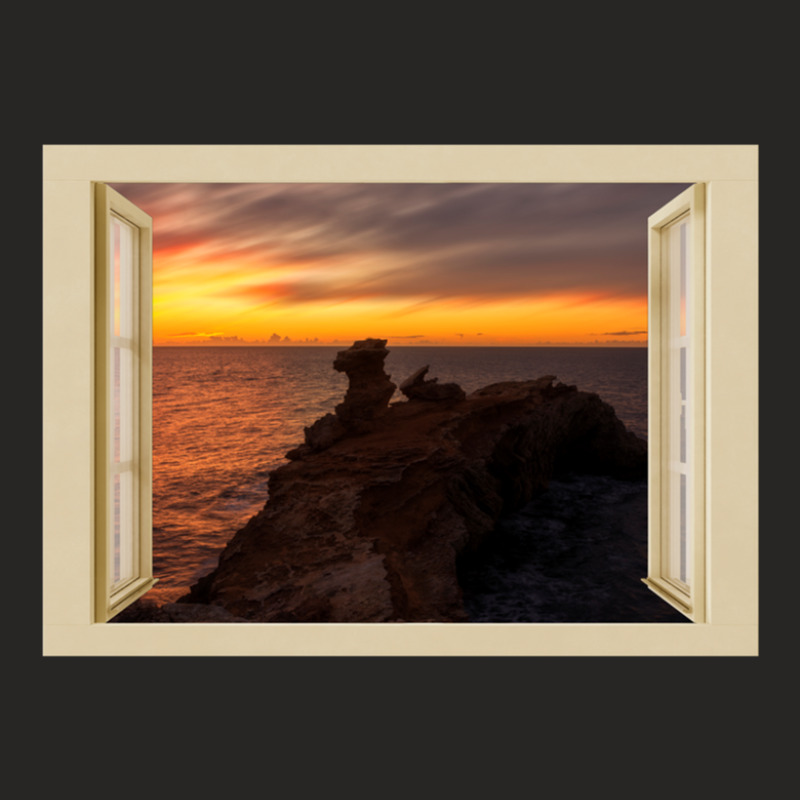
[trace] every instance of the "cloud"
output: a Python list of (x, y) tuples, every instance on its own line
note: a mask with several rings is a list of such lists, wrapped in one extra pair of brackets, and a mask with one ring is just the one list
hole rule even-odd
[(246, 290), (255, 302), (299, 303), (323, 299), (333, 301), (355, 297), (508, 297), (521, 294), (553, 293), (600, 288), (617, 296), (646, 295), (646, 217), (682, 190), (683, 184), (465, 184), (331, 184), (113, 184), (119, 191), (154, 217), (155, 253), (191, 248), (193, 260), (246, 260), (257, 269), (259, 264), (303, 265), (303, 275), (279, 281), (252, 280)]
[(224, 336), (220, 334), (216, 334), (206, 337), (203, 341), (232, 344), (240, 344), (245, 343), (245, 340), (238, 336)]
[(625, 331), (605, 332), (601, 335), (608, 336), (629, 336), (646, 335), (648, 331), (645, 330), (641, 331)]

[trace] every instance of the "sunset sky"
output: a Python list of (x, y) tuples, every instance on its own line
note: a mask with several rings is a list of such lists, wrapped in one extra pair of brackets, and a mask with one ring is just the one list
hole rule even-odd
[(385, 338), (394, 344), (536, 345), (644, 345), (647, 340), (647, 217), (686, 187), (682, 184), (185, 184), (110, 184), (154, 218), (154, 345), (219, 344), (348, 344), (367, 337)]

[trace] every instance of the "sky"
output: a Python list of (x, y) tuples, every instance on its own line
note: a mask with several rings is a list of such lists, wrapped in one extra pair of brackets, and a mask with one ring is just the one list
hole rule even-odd
[(154, 219), (153, 327), (155, 345), (351, 344), (360, 338), (383, 338), (396, 345), (566, 345), (643, 346), (647, 341), (647, 217), (685, 188), (685, 184), (535, 184), (531, 183), (351, 184), (272, 184), (131, 183), (111, 185)]

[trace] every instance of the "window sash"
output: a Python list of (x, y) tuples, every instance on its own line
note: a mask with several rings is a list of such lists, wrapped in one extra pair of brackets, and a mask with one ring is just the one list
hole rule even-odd
[(705, 190), (703, 184), (695, 184), (649, 218), (649, 238), (649, 455), (648, 576), (642, 580), (657, 594), (697, 623), (706, 620), (705, 577), (705, 371), (704, 358), (705, 324)]
[(105, 622), (147, 591), (155, 582), (152, 575), (151, 400), (152, 294), (151, 290), (152, 248), (152, 222), (150, 217), (105, 184), (95, 185), (95, 438), (95, 622)]

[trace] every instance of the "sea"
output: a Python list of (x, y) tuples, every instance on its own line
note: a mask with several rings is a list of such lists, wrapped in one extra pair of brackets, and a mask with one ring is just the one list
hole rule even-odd
[[(336, 354), (347, 346), (305, 346), (277, 345), (258, 347), (154, 347), (153, 356), (153, 567), (158, 582), (146, 597), (162, 604), (186, 594), (191, 584), (212, 570), (225, 543), (267, 502), (269, 473), (287, 461), (284, 454), (304, 441), (304, 429), (343, 401), (348, 379), (332, 367)], [(428, 378), (457, 383), (468, 393), (495, 382), (557, 376), (557, 380), (597, 394), (612, 406), (628, 428), (643, 438), (647, 438), (647, 350), (642, 347), (543, 347), (391, 346), (384, 368), (397, 385), (422, 366), (430, 366)], [(405, 400), (398, 390), (392, 401)]]

